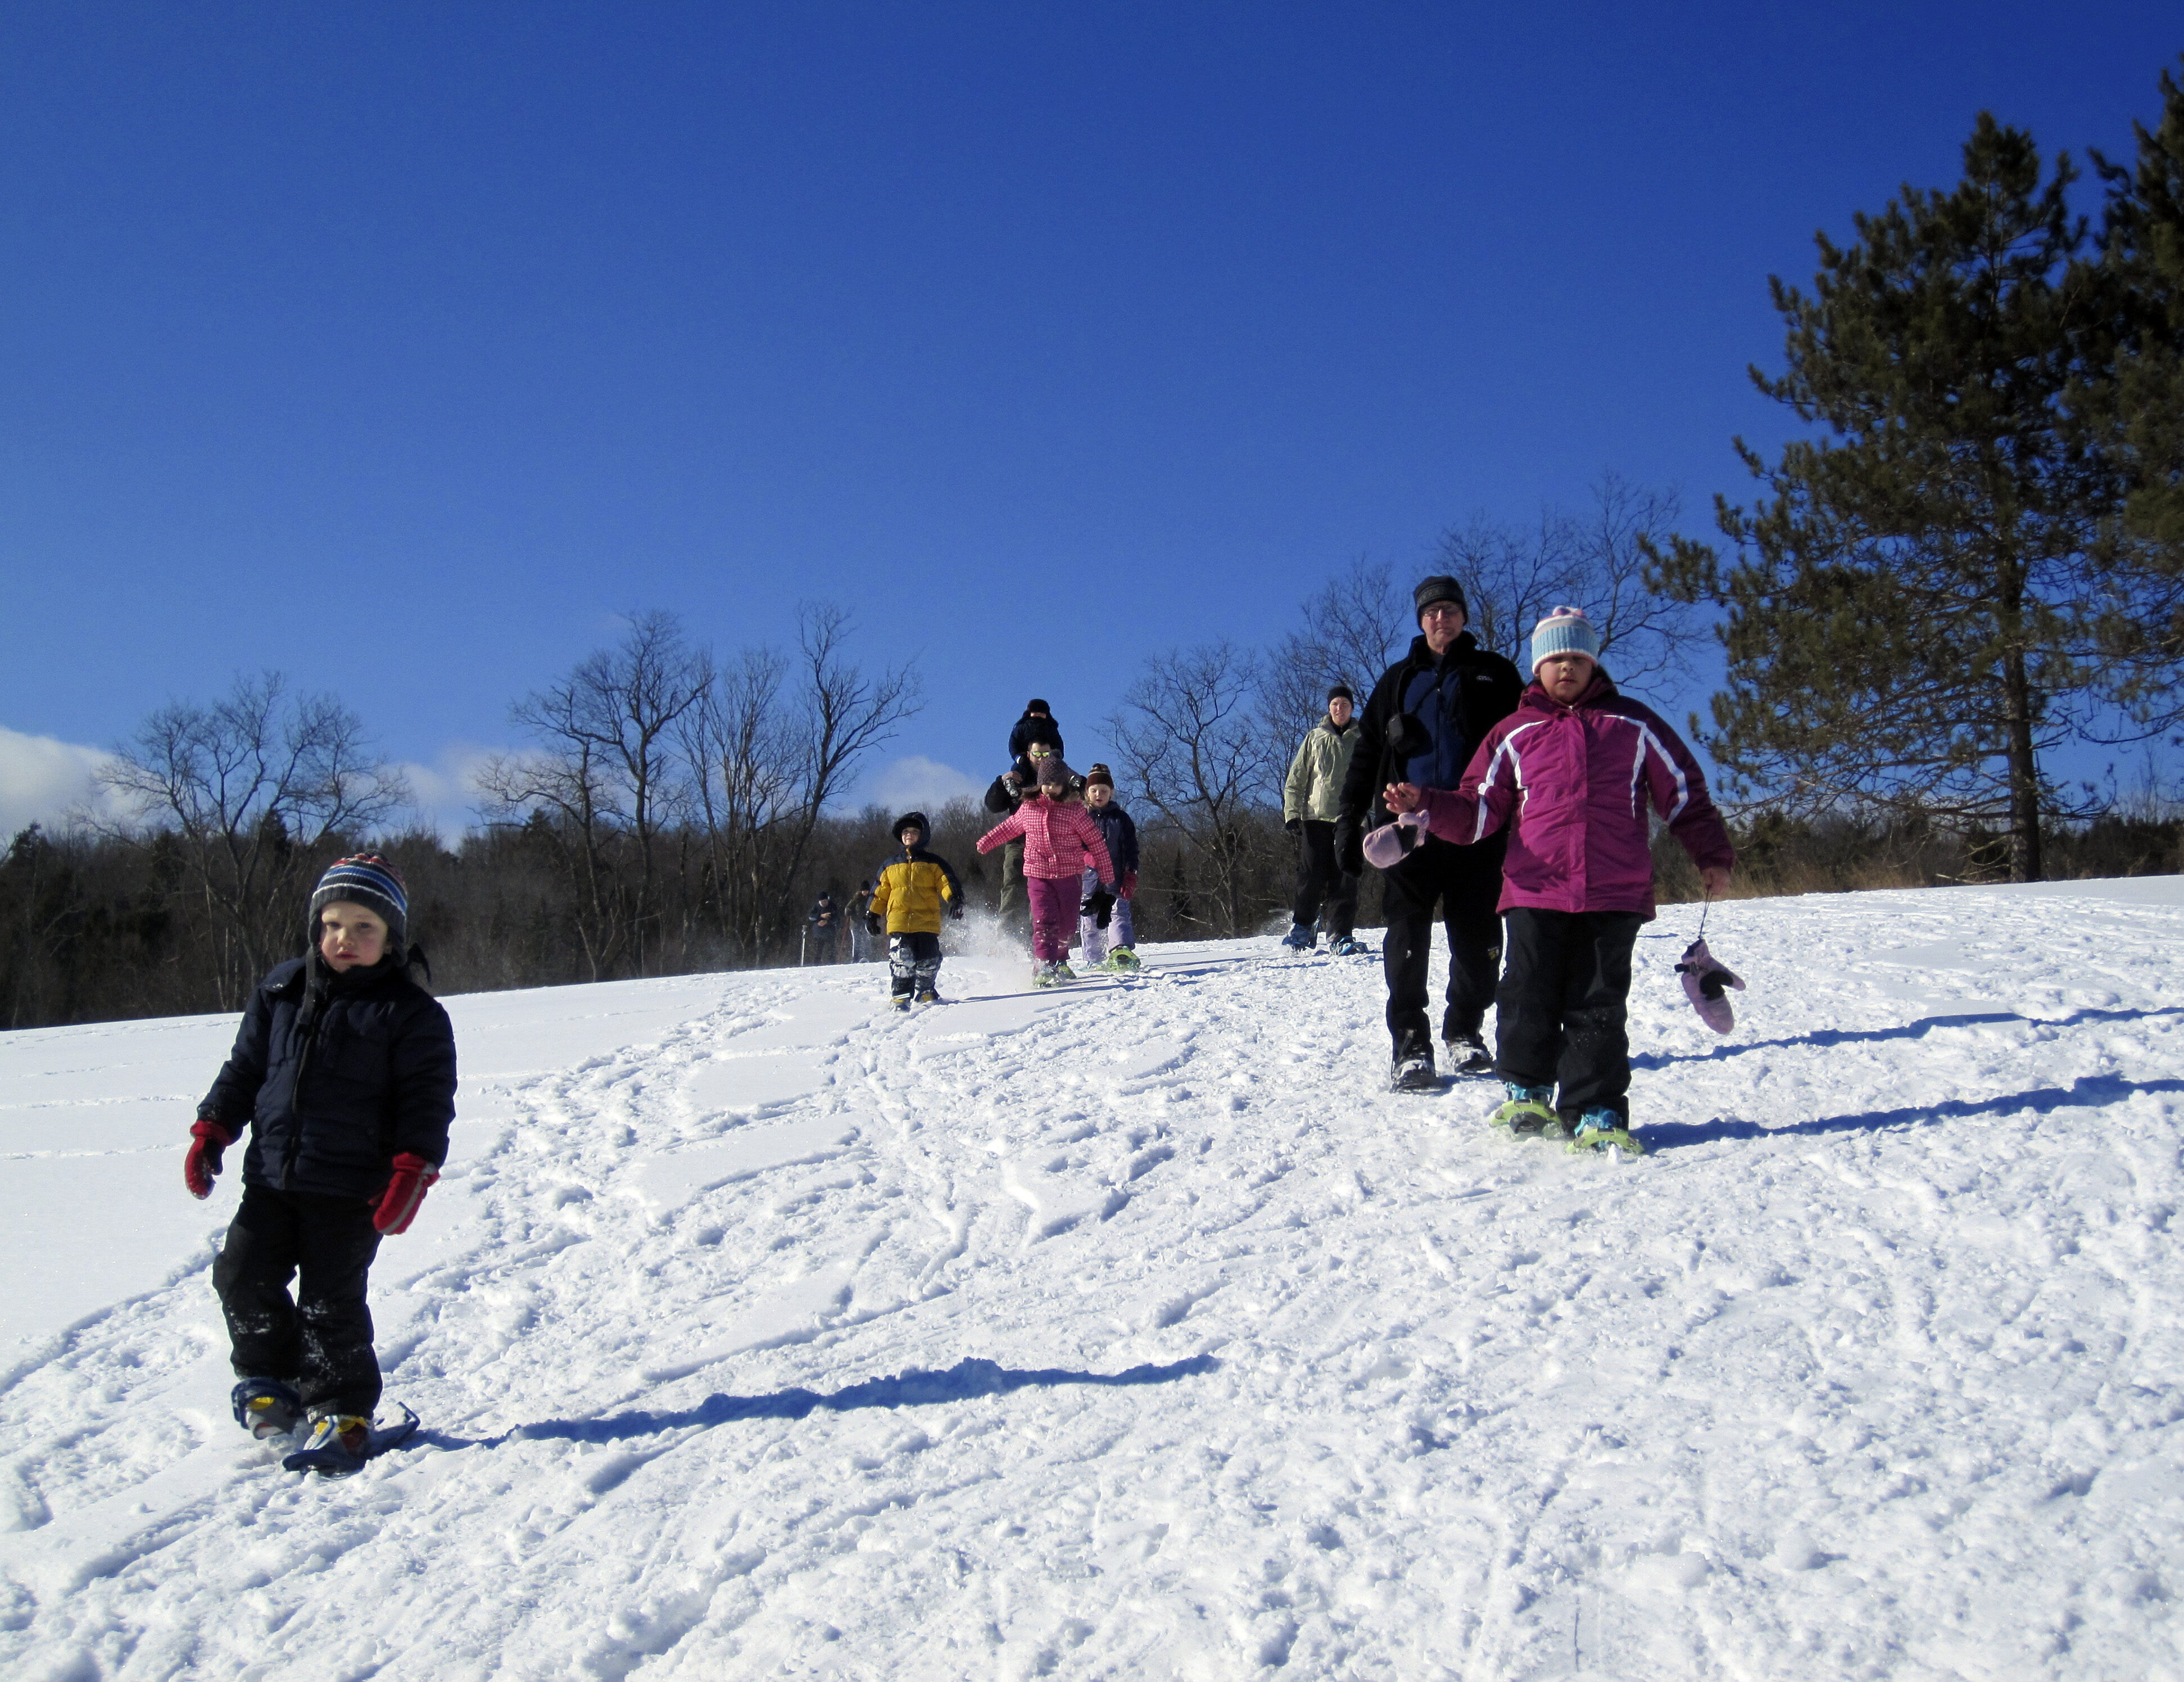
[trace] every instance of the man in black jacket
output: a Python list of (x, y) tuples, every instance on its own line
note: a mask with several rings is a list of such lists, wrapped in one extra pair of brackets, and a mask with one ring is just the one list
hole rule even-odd
[[(1455, 788), (1487, 730), (1515, 710), (1525, 686), (1515, 666), (1480, 645), (1466, 628), (1468, 610), (1458, 581), (1444, 574), (1424, 579), (1413, 593), (1421, 632), (1405, 656), (1376, 683), (1360, 722), (1361, 737), (1344, 783), (1336, 832), (1337, 858), (1345, 870), (1362, 871), (1362, 833), (1391, 818), (1379, 798), (1388, 783), (1405, 781), (1423, 788)], [(1388, 992), (1386, 1018), (1394, 1044), (1392, 1083), (1400, 1089), (1429, 1086), (1435, 1073), (1428, 1011), (1428, 970), (1436, 905), (1446, 933), (1451, 966), (1441, 1032), (1454, 1072), (1484, 1073), (1494, 1067), (1480, 1030), (1496, 983), (1501, 938), (1498, 910), (1506, 836), (1460, 847), (1431, 836), (1384, 876), (1384, 967)]]

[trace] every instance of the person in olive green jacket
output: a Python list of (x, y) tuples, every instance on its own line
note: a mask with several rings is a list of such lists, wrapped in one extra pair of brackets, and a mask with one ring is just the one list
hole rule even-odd
[(1344, 783), (1359, 736), (1351, 689), (1340, 682), (1329, 690), (1327, 716), (1306, 735), (1290, 768), (1284, 784), (1284, 825), (1299, 844), (1299, 871), (1292, 927), (1284, 944), (1296, 950), (1311, 950), (1316, 944), (1315, 922), (1324, 920), (1335, 952), (1345, 955), (1362, 950), (1353, 935), (1359, 876), (1342, 868), (1333, 839)]

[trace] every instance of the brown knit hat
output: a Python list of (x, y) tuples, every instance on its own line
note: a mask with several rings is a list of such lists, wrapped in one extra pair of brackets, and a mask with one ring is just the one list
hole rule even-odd
[(1087, 788), (1095, 785), (1105, 785), (1112, 789), (1114, 786), (1112, 776), (1108, 767), (1103, 763), (1095, 763), (1090, 768), (1085, 778)]

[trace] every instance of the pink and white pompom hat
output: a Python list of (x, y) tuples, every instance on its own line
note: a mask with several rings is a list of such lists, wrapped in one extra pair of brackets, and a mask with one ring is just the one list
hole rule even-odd
[(1560, 654), (1581, 653), (1597, 661), (1600, 644), (1597, 632), (1583, 609), (1568, 604), (1551, 607), (1532, 632), (1530, 667), (1535, 675), (1542, 660)]

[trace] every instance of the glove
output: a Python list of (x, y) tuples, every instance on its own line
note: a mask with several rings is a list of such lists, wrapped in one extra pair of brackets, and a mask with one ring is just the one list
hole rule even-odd
[(219, 1122), (209, 1117), (199, 1117), (189, 1129), (193, 1141), (186, 1156), (184, 1172), (186, 1187), (193, 1196), (201, 1200), (209, 1197), (214, 1180), (221, 1171), (224, 1149), (234, 1142), (237, 1136)]
[(1109, 927), (1117, 898), (1108, 886), (1103, 886), (1085, 899), (1080, 908), (1081, 914), (1093, 916), (1097, 927), (1104, 929)]
[(960, 899), (950, 900), (948, 915), (950, 920), (961, 921), (964, 915), (964, 904)]
[(1014, 771), (1005, 774), (1001, 780), (1005, 789), (1011, 799), (1022, 799), (1024, 785), (1022, 779)]
[(865, 921), (868, 933), (874, 938), (883, 937), (885, 933), (885, 920), (879, 913), (872, 912), (866, 915)]
[(1302, 820), (1296, 818), (1284, 819), (1284, 830), (1294, 838), (1301, 833)]
[(1120, 882), (1117, 890), (1117, 898), (1124, 899), (1134, 899), (1139, 873), (1134, 870), (1124, 874)]
[(1346, 813), (1335, 821), (1333, 838), (1334, 860), (1338, 869), (1348, 875), (1362, 875), (1364, 866), (1362, 823), (1356, 815)]
[(398, 1235), (407, 1231), (423, 1200), (426, 1192), (439, 1178), (437, 1166), (410, 1152), (401, 1152), (393, 1157), (393, 1175), (372, 1218), (376, 1230), (383, 1234)]

